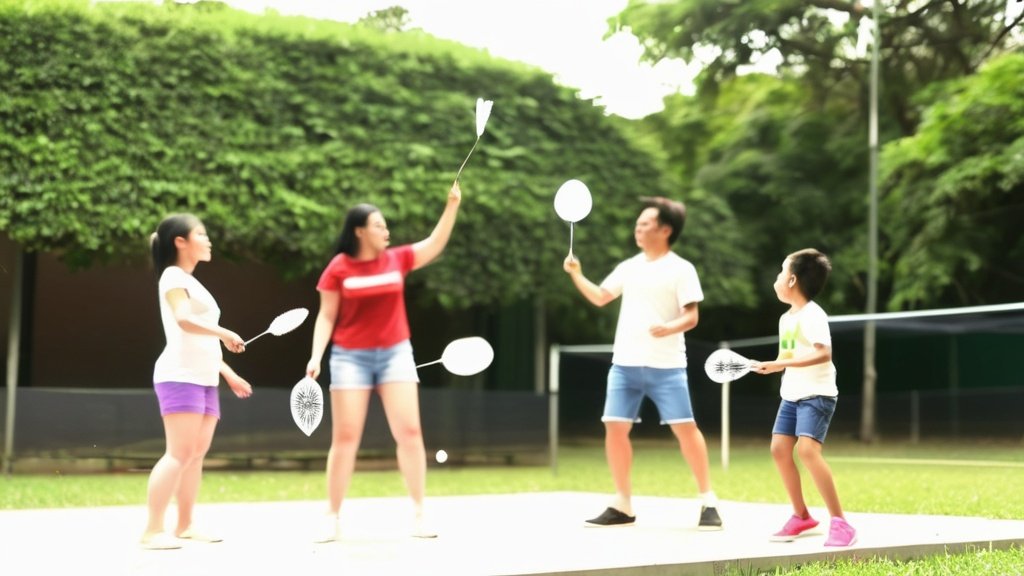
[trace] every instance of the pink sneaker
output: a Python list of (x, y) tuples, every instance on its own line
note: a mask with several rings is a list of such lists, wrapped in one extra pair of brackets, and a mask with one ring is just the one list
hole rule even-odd
[(778, 542), (789, 542), (793, 541), (804, 532), (818, 526), (819, 522), (809, 516), (806, 518), (800, 518), (799, 516), (793, 515), (786, 523), (781, 530), (771, 536), (769, 541)]
[(838, 517), (832, 517), (829, 536), (824, 546), (830, 546), (843, 547), (853, 545), (856, 541), (856, 530), (842, 518)]

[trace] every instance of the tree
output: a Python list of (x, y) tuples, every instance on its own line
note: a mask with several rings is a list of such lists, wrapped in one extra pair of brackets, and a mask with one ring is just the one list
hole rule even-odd
[[(685, 0), (665, 3), (631, 0), (626, 9), (609, 23), (613, 31), (625, 26), (639, 38), (645, 49), (645, 58), (654, 61), (670, 57), (701, 61), (706, 65), (698, 83), (702, 92), (712, 94), (723, 81), (736, 75), (742, 66), (753, 65), (770, 52), (780, 55), (783, 69), (800, 77), (814, 87), (817, 98), (826, 98), (849, 80), (859, 85), (861, 93), (866, 92), (868, 60), (857, 47), (859, 22), (871, 13), (859, 1), (842, 0)], [(885, 106), (904, 136), (912, 133), (919, 119), (909, 100), (914, 93), (933, 82), (972, 74), (988, 57), (1021, 45), (1023, 13), (1007, 21), (1005, 0), (894, 0), (883, 3), (881, 56)]]
[(383, 32), (401, 32), (408, 28), (410, 21), (408, 14), (408, 10), (400, 6), (394, 6), (384, 9), (372, 11), (358, 20), (357, 24), (379, 30)]
[(882, 158), (886, 195), (883, 206), (887, 259), (892, 262), (893, 290), (890, 308), (897, 309), (927, 305), (959, 306), (1019, 300), (1024, 286), (1024, 234), (1019, 223), (1024, 215), (1024, 122), (1024, 55), (1012, 53), (987, 63), (976, 75), (936, 85), (919, 99), (924, 106), (923, 121), (915, 135), (887, 144)]

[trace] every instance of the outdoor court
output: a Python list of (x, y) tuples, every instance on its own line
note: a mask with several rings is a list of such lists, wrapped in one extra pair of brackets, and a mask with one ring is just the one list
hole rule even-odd
[[(428, 498), (428, 510), (440, 536), (430, 541), (407, 537), (411, 507), (407, 498), (364, 498), (347, 500), (343, 511), (346, 529), (343, 541), (320, 545), (311, 543), (312, 530), (325, 505), (316, 501), (237, 504), (200, 504), (197, 510), (201, 527), (226, 539), (218, 544), (186, 543), (181, 550), (145, 551), (135, 545), (145, 520), (144, 506), (44, 510), (0, 511), (0, 548), (4, 574), (91, 574), (148, 576), (192, 576), (236, 574), (345, 575), (401, 574), (421, 575), (612, 574), (641, 575), (720, 574), (726, 569), (773, 568), (838, 557), (868, 558), (876, 555), (902, 559), (982, 548), (1024, 545), (1024, 521), (959, 517), (848, 513), (848, 519), (859, 531), (859, 541), (850, 549), (824, 549), (826, 521), (818, 528), (824, 530), (791, 543), (772, 543), (766, 539), (790, 514), (788, 505), (721, 502), (720, 511), (726, 526), (722, 532), (699, 532), (695, 528), (700, 503), (694, 499), (635, 497), (636, 526), (621, 528), (585, 528), (581, 521), (601, 511), (609, 498), (604, 494), (560, 492)], [(822, 509), (811, 510), (819, 520), (828, 517)]]

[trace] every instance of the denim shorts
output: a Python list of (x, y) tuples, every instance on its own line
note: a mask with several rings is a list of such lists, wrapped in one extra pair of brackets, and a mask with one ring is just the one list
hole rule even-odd
[(645, 396), (649, 397), (657, 407), (662, 424), (674, 424), (694, 421), (693, 413), (689, 394), (686, 368), (674, 368), (666, 369), (636, 366), (621, 366), (613, 364), (608, 375), (606, 397), (602, 422), (640, 422), (639, 413), (642, 401)]
[(190, 413), (208, 415), (220, 418), (220, 408), (218, 386), (207, 386), (190, 383), (169, 381), (155, 383), (154, 387), (158, 400), (161, 416), (180, 413)]
[(383, 348), (349, 349), (336, 344), (332, 346), (330, 361), (331, 383), (328, 389), (368, 389), (381, 384), (397, 382), (419, 382), (411, 342), (407, 339), (391, 347)]
[(826, 396), (813, 396), (793, 402), (786, 400), (781, 401), (773, 430), (773, 434), (792, 436), (803, 436), (812, 438), (823, 444), (825, 440), (829, 426), (837, 404), (837, 398)]

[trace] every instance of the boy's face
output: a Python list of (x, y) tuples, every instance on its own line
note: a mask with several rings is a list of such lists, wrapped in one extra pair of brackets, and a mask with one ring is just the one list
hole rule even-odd
[(779, 300), (784, 303), (791, 303), (793, 293), (796, 289), (796, 278), (791, 272), (791, 261), (787, 258), (782, 264), (781, 269), (775, 280), (773, 287)]

